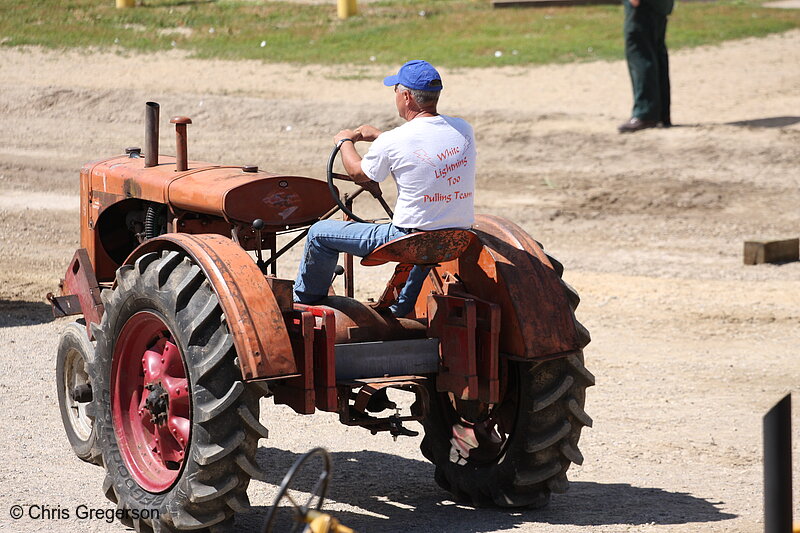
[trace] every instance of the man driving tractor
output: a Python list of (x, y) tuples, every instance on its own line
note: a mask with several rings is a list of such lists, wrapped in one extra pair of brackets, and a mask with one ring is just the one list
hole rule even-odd
[[(105, 467), (104, 494), (122, 510), (141, 513), (158, 509), (158, 515), (132, 522), (138, 531), (182, 531), (231, 526), (236, 513), (247, 509), (249, 480), (266, 476), (255, 459), (259, 440), (268, 436), (258, 417), (264, 394), (302, 414), (337, 412), (341, 423), (398, 437), (418, 434), (402, 424), (417, 420), (425, 431), (419, 449), (435, 466), (434, 480), (457, 499), (476, 506), (540, 507), (568, 487), (567, 468), (584, 461), (578, 443), (582, 429), (593, 424), (584, 407), (587, 388), (595, 382), (582, 357), (591, 336), (573, 314), (581, 298), (561, 277), (564, 268), (518, 225), (497, 215), (472, 213), (476, 154), (472, 128), (462, 120), (437, 114), (441, 77), (429, 63), (413, 60), (383, 82), (394, 89), (397, 110), (406, 123), (385, 133), (367, 125), (337, 133), (326, 180), (261, 171), (254, 167), (189, 161), (185, 135), (189, 117), (175, 117), (177, 154), (158, 157), (158, 103), (147, 102), (144, 159), (138, 149), (91, 162), (81, 167), (81, 245), (66, 269), (60, 296), (49, 295), (56, 316), (83, 315), (84, 320), (70, 323), (60, 338), (56, 363), (59, 407), (69, 442), (78, 458)], [(363, 265), (397, 264), (378, 302), (361, 302), (349, 295), (326, 299), (339, 252), (364, 256)], [(395, 215), (378, 195), (392, 222), (386, 224), (365, 223), (349, 210), (350, 200), (366, 188), (342, 198), (334, 184), (333, 162), (340, 152), (349, 178), (377, 193), (379, 182), (392, 173), (399, 192)], [(295, 306), (285, 291), (292, 281), (277, 278), (277, 260), (303, 238), (302, 233), (276, 251), (278, 235), (311, 229), (295, 287)], [(413, 404), (399, 406), (386, 395), (389, 389), (414, 395)], [(363, 159), (352, 144), (363, 139), (373, 144)], [(350, 220), (320, 222), (339, 207)], [(354, 293), (353, 277), (346, 271), (346, 293)], [(415, 301), (423, 286), (429, 292), (422, 302)], [(254, 383), (268, 381), (268, 391)]]
[[(437, 111), (438, 98), (443, 87), (440, 75), (432, 65), (422, 59), (404, 63), (397, 74), (384, 78), (384, 85), (394, 87), (397, 112), (407, 123), (385, 133), (370, 125), (363, 125), (353, 130), (345, 129), (334, 135), (334, 142), (339, 147), (344, 167), (352, 181), (373, 193), (380, 193), (380, 184), (391, 172), (398, 190), (397, 201), (391, 223), (383, 224), (336, 220), (323, 220), (311, 225), (294, 288), (294, 301), (311, 305), (326, 296), (341, 252), (363, 257), (385, 243), (414, 232), (453, 228), (469, 229), (474, 221), (473, 199), (475, 181), (476, 151), (472, 127), (463, 119), (440, 115)], [(396, 302), (389, 308), (394, 316), (402, 317), (411, 313), (429, 268), (416, 265), (412, 270)], [(353, 145), (360, 140), (373, 143), (363, 159)]]

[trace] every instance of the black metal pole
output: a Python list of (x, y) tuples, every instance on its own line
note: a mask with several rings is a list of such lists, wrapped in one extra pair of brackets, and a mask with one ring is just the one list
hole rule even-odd
[(791, 446), (791, 393), (774, 406), (763, 418), (764, 460), (764, 495), (765, 533), (792, 533), (792, 469)]

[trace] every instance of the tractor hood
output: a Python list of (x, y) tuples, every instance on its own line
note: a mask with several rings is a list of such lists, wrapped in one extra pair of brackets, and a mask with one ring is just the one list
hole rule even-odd
[(145, 168), (145, 159), (138, 157), (120, 156), (92, 163), (83, 168), (83, 172), (90, 174), (89, 198), (107, 195), (125, 198), (134, 198), (167, 204), (174, 210), (181, 210), (223, 217), (227, 220), (249, 223), (258, 218), (263, 219), (265, 226), (278, 227), (302, 225), (315, 221), (335, 205), (325, 181), (307, 177), (291, 176), (260, 171), (256, 167), (222, 166), (190, 160), (186, 171), (176, 171), (176, 158), (161, 155), (156, 166)]

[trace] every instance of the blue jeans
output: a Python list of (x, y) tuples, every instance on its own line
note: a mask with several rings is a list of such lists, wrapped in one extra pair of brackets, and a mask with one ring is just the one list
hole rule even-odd
[[(392, 240), (405, 236), (410, 231), (390, 224), (377, 224), (335, 220), (323, 220), (312, 225), (306, 239), (305, 250), (299, 268), (294, 288), (294, 302), (312, 304), (327, 296), (340, 252), (349, 253), (355, 256), (364, 257), (380, 246)], [(396, 303), (389, 308), (394, 315), (400, 317), (407, 315), (413, 309), (425, 278), (429, 269), (414, 265)]]

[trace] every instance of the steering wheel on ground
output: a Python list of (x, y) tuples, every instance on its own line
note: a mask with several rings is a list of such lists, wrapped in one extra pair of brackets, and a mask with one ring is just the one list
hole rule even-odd
[[(334, 200), (339, 207), (351, 220), (362, 223), (369, 222), (357, 216), (346, 204), (367, 189), (361, 186), (353, 193), (341, 195), (333, 182), (336, 179), (350, 180), (348, 178), (332, 171), (336, 157), (340, 151), (340, 146), (335, 146), (329, 158), (327, 168), (327, 180), (330, 192)], [(393, 216), (393, 212), (380, 193), (372, 195), (379, 202), (391, 219)]]
[[(320, 510), (327, 494), (332, 468), (330, 454), (323, 448), (317, 447), (306, 453), (296, 460), (285, 476), (262, 529), (262, 533), (271, 533), (275, 524), (280, 504), (283, 499), (287, 499), (292, 506), (291, 511), (293, 515), (293, 525), (289, 533), (298, 532), (305, 528), (309, 513)], [(322, 458), (322, 470), (316, 483), (310, 492), (310, 496), (304, 504), (298, 503), (289, 491), (294, 480), (300, 470), (314, 455)]]

